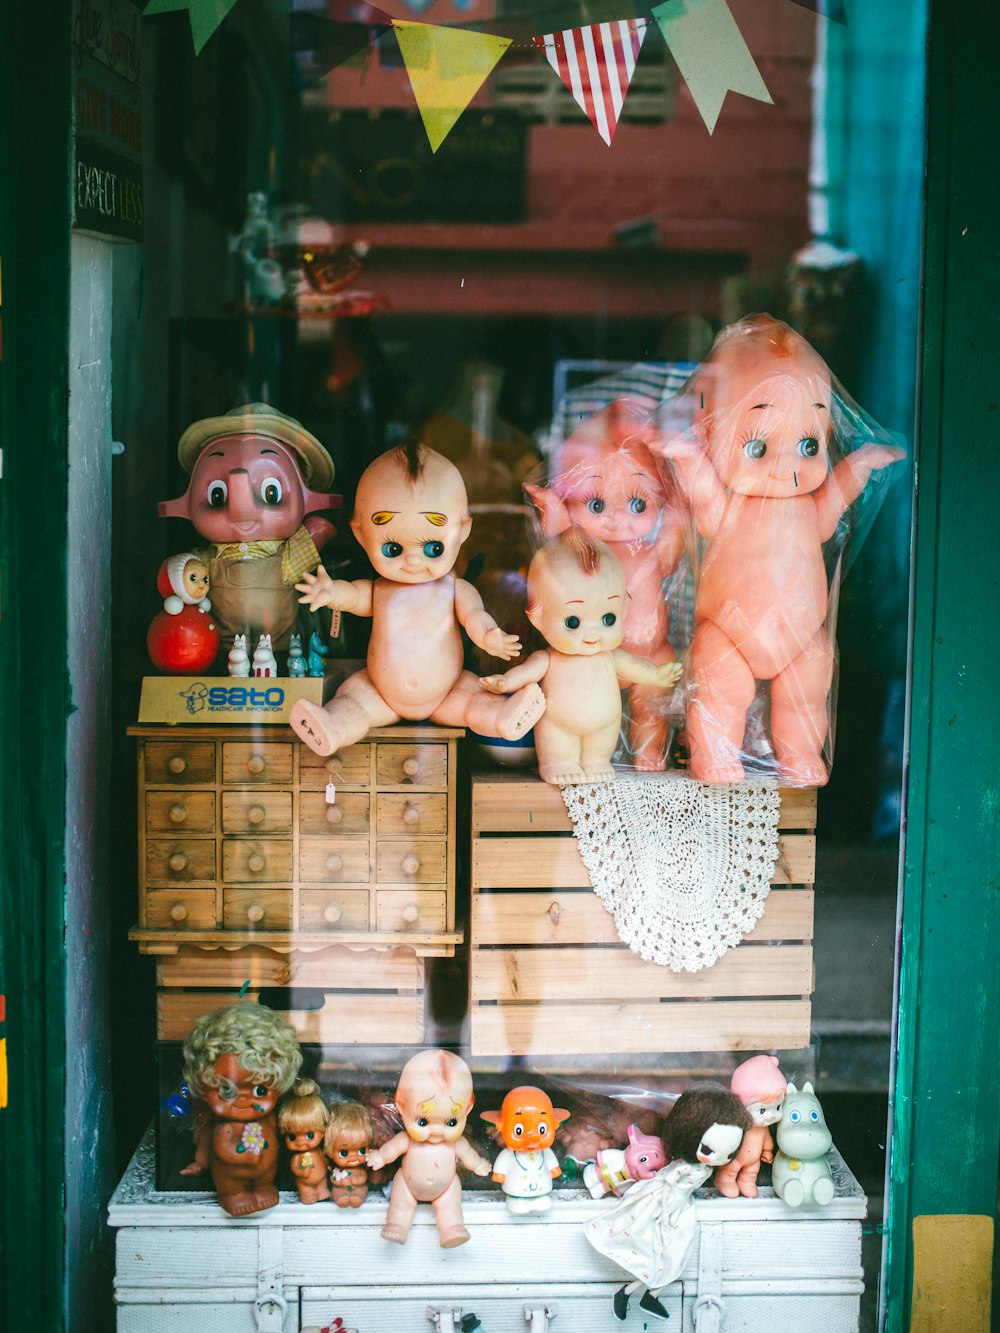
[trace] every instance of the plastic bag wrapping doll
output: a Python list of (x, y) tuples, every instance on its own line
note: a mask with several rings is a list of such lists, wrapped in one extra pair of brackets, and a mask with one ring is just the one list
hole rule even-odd
[[(622, 645), (628, 652), (657, 664), (673, 662), (676, 654), (670, 642), (667, 591), (678, 577), (688, 519), (667, 467), (649, 450), (657, 432), (646, 403), (620, 398), (580, 422), (569, 437), (556, 446), (551, 461), (526, 480), (524, 489), (537, 510), (542, 537), (549, 540), (574, 525), (609, 547), (622, 565), (629, 598)], [(668, 727), (667, 715), (672, 689), (633, 681), (628, 692), (627, 741), (631, 762), (638, 770), (655, 771), (666, 767)]]
[(748, 774), (777, 777), (784, 785), (812, 786), (826, 783), (832, 759), (836, 611), (840, 578), (879, 506), (890, 479), (888, 468), (906, 455), (835, 383), (823, 360), (799, 334), (767, 315), (751, 315), (722, 331), (684, 392), (666, 404), (653, 450), (668, 461), (692, 513), (697, 542), (694, 630), (685, 673), (686, 723), (691, 775), (705, 782), (743, 782)]

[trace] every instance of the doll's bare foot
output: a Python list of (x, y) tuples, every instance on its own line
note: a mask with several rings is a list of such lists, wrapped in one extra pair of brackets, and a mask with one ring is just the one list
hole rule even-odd
[(254, 1196), (255, 1206), (254, 1211), (262, 1211), (268, 1209), (277, 1205), (279, 1201), (279, 1194), (277, 1188), (271, 1188), (262, 1190), (255, 1191)]
[(785, 755), (780, 761), (780, 779), (792, 785), (813, 787), (826, 785), (829, 776), (826, 767), (820, 758), (812, 755)]
[(610, 782), (615, 779), (615, 771), (613, 765), (609, 763), (594, 762), (596, 763), (583, 763), (583, 770), (587, 783), (596, 784)]
[(457, 1225), (439, 1233), (440, 1248), (455, 1248), (469, 1241), (471, 1235), (463, 1225)]
[(511, 695), (502, 705), (496, 714), (496, 724), (498, 733), (501, 738), (510, 741), (518, 740), (526, 734), (543, 713), (545, 709), (545, 699), (540, 687), (532, 682)]
[(230, 1216), (245, 1216), (261, 1210), (254, 1194), (249, 1192), (217, 1197), (219, 1204)]
[(540, 777), (548, 783), (560, 786), (582, 784), (588, 780), (582, 766), (578, 764), (561, 763), (552, 765), (540, 765), (539, 770)]
[(666, 768), (666, 759), (664, 755), (654, 755), (636, 754), (633, 758), (633, 766), (636, 771), (643, 772), (663, 772)]
[(330, 1188), (321, 1184), (313, 1187), (299, 1187), (299, 1195), (300, 1201), (304, 1204), (311, 1204), (325, 1200), (330, 1197)]
[(306, 700), (298, 700), (292, 707), (289, 718), (289, 724), (303, 742), (316, 753), (322, 756), (332, 754), (337, 746), (336, 733), (330, 725), (329, 716), (323, 708)]
[(380, 1233), (383, 1239), (399, 1244), (404, 1244), (407, 1238), (408, 1230), (396, 1224), (385, 1223)]
[(713, 765), (703, 765), (692, 762), (690, 769), (691, 776), (701, 782), (708, 783), (743, 783), (746, 778), (745, 770), (738, 761)]

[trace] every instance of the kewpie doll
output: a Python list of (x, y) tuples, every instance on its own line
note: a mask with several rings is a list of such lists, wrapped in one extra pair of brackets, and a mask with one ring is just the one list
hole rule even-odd
[(367, 1156), (374, 1143), (374, 1128), (371, 1116), (367, 1109), (359, 1103), (344, 1103), (332, 1106), (325, 1136), (325, 1150), (329, 1164), (332, 1200), (339, 1207), (357, 1208), (364, 1202), (368, 1192), (368, 1171)]
[(412, 441), (378, 457), (361, 476), (351, 526), (379, 576), (375, 580), (333, 581), (321, 567), (315, 575), (305, 574), (297, 586), (311, 611), (323, 605), (373, 619), (366, 668), (351, 675), (324, 707), (298, 700), (290, 713), (290, 724), (309, 747), (322, 756), (363, 738), (369, 730), (405, 719), (466, 727), (482, 735), (516, 740), (530, 728), (545, 706), (538, 685), (527, 684), (507, 699), (499, 699), (481, 687), (475, 676), (463, 669), (462, 626), (476, 646), (504, 660), (520, 655), (520, 639), (503, 632), (485, 609), (476, 589), (450, 572), (472, 525), (464, 485), (457, 467), (441, 455)]
[(328, 1165), (323, 1149), (324, 1137), (329, 1117), (329, 1110), (321, 1095), (319, 1087), (312, 1079), (300, 1079), (282, 1100), (277, 1111), (278, 1128), (290, 1155), (289, 1166), (301, 1203), (310, 1204), (330, 1198), (330, 1187), (327, 1179)]
[(557, 1126), (569, 1116), (569, 1111), (554, 1107), (546, 1092), (534, 1086), (521, 1086), (511, 1090), (505, 1097), (500, 1111), (483, 1111), (480, 1118), (498, 1127), (504, 1146), (493, 1165), (492, 1179), (502, 1185), (509, 1211), (515, 1213), (545, 1212), (551, 1208), (553, 1180), (562, 1173), (552, 1146)]
[(170, 615), (178, 615), (185, 605), (192, 605), (207, 613), (211, 608), (211, 602), (208, 596), (209, 588), (209, 570), (201, 559), (191, 552), (184, 552), (167, 559), (161, 565), (157, 579), (158, 590), (164, 598), (163, 609)]
[(445, 1050), (426, 1050), (411, 1057), (401, 1074), (394, 1098), (405, 1129), (380, 1148), (368, 1153), (369, 1166), (376, 1171), (398, 1159), (402, 1159), (392, 1183), (390, 1201), (382, 1238), (401, 1244), (406, 1242), (418, 1202), (433, 1204), (441, 1248), (455, 1248), (471, 1239), (463, 1221), (457, 1162), (481, 1176), (491, 1175), (492, 1166), (462, 1135), (474, 1101), (471, 1073), (459, 1056)]
[(278, 1158), (278, 1131), (274, 1109), (280, 1097), (293, 1085), (303, 1059), (294, 1030), (271, 1010), (250, 1002), (215, 1009), (198, 1019), (184, 1045), (184, 1079), (193, 1094), (200, 1098), (210, 1115), (197, 1134), (195, 1160), (181, 1171), (181, 1175), (199, 1175), (210, 1169), (221, 1207), (232, 1216), (243, 1216), (275, 1206), (279, 1197), (274, 1185)]
[(528, 618), (550, 646), (502, 674), (483, 678), (483, 686), (498, 693), (520, 690), (532, 682), (540, 682), (545, 698), (545, 712), (534, 728), (540, 776), (547, 782), (560, 785), (611, 781), (616, 776), (610, 759), (618, 741), (621, 719), (620, 680), (669, 688), (682, 673), (679, 663), (649, 663), (619, 648), (628, 603), (622, 566), (610, 549), (574, 525), (537, 551), (528, 570)]
[[(574, 524), (611, 548), (622, 564), (629, 600), (622, 643), (627, 651), (658, 664), (672, 662), (676, 655), (668, 640), (669, 618), (663, 583), (674, 573), (683, 552), (686, 523), (681, 505), (669, 496), (660, 468), (647, 446), (656, 429), (644, 423), (629, 400), (619, 400), (585, 420), (560, 447), (557, 474), (548, 486), (526, 483), (524, 489), (539, 510), (543, 534), (549, 539)], [(653, 771), (665, 768), (668, 726), (664, 690), (645, 683), (634, 683), (628, 691), (628, 740), (635, 769)]]
[(752, 1123), (745, 1133), (739, 1152), (732, 1161), (716, 1172), (715, 1187), (726, 1197), (758, 1197), (757, 1178), (762, 1163), (771, 1164), (775, 1155), (771, 1127), (781, 1120), (787, 1083), (779, 1070), (777, 1057), (759, 1054), (741, 1063), (733, 1073), (730, 1086), (747, 1110)]
[(689, 659), (690, 700), (687, 717), (691, 775), (703, 781), (740, 782), (746, 777), (741, 757), (747, 713), (759, 682), (770, 682), (770, 733), (781, 782), (792, 785), (824, 785), (829, 777), (824, 755), (835, 650), (827, 622), (831, 587), (823, 550), (874, 473), (904, 458), (904, 451), (886, 443), (864, 443), (830, 468), (835, 403), (829, 369), (807, 342), (787, 326), (763, 315), (748, 317), (722, 332), (694, 379), (695, 408), (690, 433), (667, 435), (654, 447), (671, 462), (700, 534), (707, 542), (696, 595), (694, 632)]
[(620, 1198), (635, 1181), (649, 1179), (667, 1163), (663, 1141), (656, 1136), (643, 1134), (635, 1123), (628, 1127), (628, 1145), (624, 1150), (613, 1148), (599, 1150), (594, 1161), (586, 1164), (583, 1171), (583, 1181), (593, 1198), (600, 1198), (611, 1192)]

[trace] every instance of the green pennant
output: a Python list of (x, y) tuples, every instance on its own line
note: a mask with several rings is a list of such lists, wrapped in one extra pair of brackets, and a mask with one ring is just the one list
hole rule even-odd
[(238, 0), (150, 0), (143, 12), (143, 17), (177, 11), (187, 11), (190, 20), (195, 54), (199, 54), (209, 39), (216, 31)]

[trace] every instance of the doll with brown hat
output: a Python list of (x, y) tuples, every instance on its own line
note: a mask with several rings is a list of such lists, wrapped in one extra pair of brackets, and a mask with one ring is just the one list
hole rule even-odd
[(375, 1133), (372, 1118), (365, 1106), (355, 1102), (335, 1104), (330, 1110), (324, 1143), (329, 1169), (332, 1201), (340, 1208), (358, 1208), (368, 1195), (368, 1170), (367, 1155), (373, 1146)]
[(289, 1166), (301, 1203), (310, 1204), (329, 1198), (328, 1165), (324, 1150), (324, 1137), (329, 1118), (329, 1110), (314, 1079), (299, 1079), (279, 1105), (277, 1113), (278, 1128), (289, 1155)]

